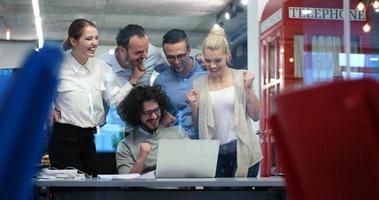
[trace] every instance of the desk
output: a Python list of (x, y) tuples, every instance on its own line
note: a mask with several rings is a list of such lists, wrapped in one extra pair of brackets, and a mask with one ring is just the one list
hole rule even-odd
[(148, 200), (161, 199), (169, 200), (172, 199), (197, 200), (210, 199), (223, 200), (254, 199), (281, 200), (286, 199), (284, 191), (285, 184), (283, 178), (279, 177), (271, 177), (267, 178), (162, 178), (150, 179), (112, 180), (99, 180), (95, 179), (77, 180), (38, 180), (34, 181), (35, 186), (37, 191), (43, 189), (47, 190), (45, 198), (38, 197), (41, 199), (77, 199), (81, 200), (92, 199), (130, 199), (135, 200), (150, 199)]

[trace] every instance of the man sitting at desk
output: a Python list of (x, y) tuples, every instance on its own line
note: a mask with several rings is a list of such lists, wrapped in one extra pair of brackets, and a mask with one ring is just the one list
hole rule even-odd
[(160, 124), (161, 121), (166, 113), (169, 101), (167, 96), (159, 86), (138, 86), (130, 91), (130, 92), (125, 99), (120, 105), (120, 111), (126, 121), (135, 127), (118, 145), (116, 153), (116, 165), (119, 173), (145, 173), (155, 169), (156, 167), (158, 143), (160, 139), (182, 139), (186, 138), (186, 135), (181, 135), (180, 132), (179, 127), (175, 126), (167, 127)]

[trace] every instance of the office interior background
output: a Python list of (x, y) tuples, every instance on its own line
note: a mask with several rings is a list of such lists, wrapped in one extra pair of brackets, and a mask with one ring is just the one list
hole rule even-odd
[[(146, 29), (151, 43), (161, 47), (161, 39), (164, 33), (173, 28), (183, 29), (188, 33), (193, 55), (201, 52), (201, 43), (213, 25), (217, 23), (226, 30), (232, 52), (232, 67), (252, 71), (256, 76), (254, 87), (262, 103), (262, 111), (261, 120), (254, 123), (255, 130), (259, 131), (265, 156), (261, 173), (265, 176), (277, 175), (281, 173), (280, 164), (276, 161), (275, 144), (269, 117), (275, 112), (274, 97), (281, 93), (336, 80), (368, 77), (379, 80), (379, 0), (353, 0), (347, 1), (350, 5), (351, 18), (349, 23), (350, 29), (345, 29), (342, 11), (344, 0), (339, 0), (326, 2), (321, 0), (206, 0), (167, 0), (163, 1), (143, 0), (136, 1), (132, 0), (39, 0), (39, 13), (33, 12), (31, 0), (0, 0), (0, 96), (13, 72), (19, 68), (26, 54), (30, 51), (37, 51), (47, 41), (61, 43), (66, 37), (68, 25), (76, 18), (85, 18), (96, 22), (100, 36), (100, 45), (97, 51), (98, 56), (112, 52), (115, 46), (115, 36), (120, 28), (130, 23), (140, 24)], [(96, 136), (96, 146), (99, 156), (110, 160), (118, 143), (123, 138), (123, 122), (112, 108), (107, 117), (107, 123)], [(105, 171), (112, 171), (112, 166), (102, 166)], [(37, 31), (40, 25), (42, 31)]]

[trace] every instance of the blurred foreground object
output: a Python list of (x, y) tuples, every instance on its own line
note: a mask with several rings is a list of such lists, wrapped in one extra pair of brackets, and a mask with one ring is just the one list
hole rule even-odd
[(355, 80), (336, 82), (282, 95), (276, 98), (277, 112), (272, 118), (274, 136), (277, 142), (279, 155), (283, 162), (290, 199), (313, 200), (333, 200), (362, 199), (369, 200), (378, 199), (379, 181), (379, 84), (372, 80)]
[(43, 155), (40, 162), (42, 166), (50, 167), (51, 163), (50, 162), (49, 156), (50, 155), (46, 154), (44, 155)]
[(63, 59), (63, 54), (59, 47), (48, 45), (38, 51), (31, 52), (24, 62), (23, 66), (15, 75), (11, 81), (0, 99), (0, 199), (29, 199), (32, 191), (32, 177), (35, 172), (34, 164), (38, 163), (42, 152), (42, 147), (44, 140), (43, 134), (48, 115), (57, 85), (59, 69)]

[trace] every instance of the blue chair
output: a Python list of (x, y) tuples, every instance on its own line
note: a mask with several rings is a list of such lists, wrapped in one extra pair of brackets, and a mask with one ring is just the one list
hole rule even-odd
[(38, 51), (33, 51), (26, 59), (20, 70), (16, 73), (0, 99), (0, 195), (0, 199), (29, 199), (32, 191), (32, 177), (35, 172), (35, 164), (39, 162), (43, 140), (43, 135), (51, 104), (53, 100), (58, 80), (59, 69), (63, 60), (63, 53), (58, 46), (46, 45)]

